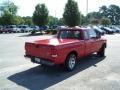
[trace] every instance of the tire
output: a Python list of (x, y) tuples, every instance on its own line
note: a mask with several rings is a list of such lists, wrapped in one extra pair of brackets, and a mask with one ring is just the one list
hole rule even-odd
[(21, 33), (24, 33), (24, 30), (21, 30)]
[(35, 34), (36, 32), (35, 31), (31, 31), (31, 34)]
[(71, 71), (75, 68), (76, 64), (76, 55), (72, 53), (73, 54), (69, 54), (65, 62), (65, 68), (68, 70), (66, 71)]
[(105, 46), (103, 45), (102, 47), (97, 53), (98, 56), (103, 57), (105, 56)]

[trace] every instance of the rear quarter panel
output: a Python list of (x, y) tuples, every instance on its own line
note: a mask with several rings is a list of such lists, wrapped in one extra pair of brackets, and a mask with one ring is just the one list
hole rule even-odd
[(68, 55), (73, 51), (75, 51), (77, 55), (77, 58), (83, 57), (85, 52), (85, 46), (84, 48), (85, 44), (84, 46), (84, 41), (82, 41), (78, 42), (69, 44), (61, 45), (57, 47), (58, 57), (56, 61), (56, 63), (64, 63)]

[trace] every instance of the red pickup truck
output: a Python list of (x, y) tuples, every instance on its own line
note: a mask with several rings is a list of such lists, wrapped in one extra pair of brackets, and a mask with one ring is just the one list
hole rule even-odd
[(76, 65), (76, 61), (80, 59), (79, 58), (83, 57), (96, 52), (100, 57), (104, 57), (105, 53), (106, 43), (106, 39), (101, 38), (101, 36), (96, 34), (94, 30), (93, 29), (81, 28), (65, 28), (58, 31), (57, 38), (41, 40), (37, 40), (32, 42), (26, 42), (25, 45), (25, 56), (30, 57), (32, 62), (35, 63), (49, 65), (64, 64), (66, 68), (66, 69), (70, 71), (74, 69)]

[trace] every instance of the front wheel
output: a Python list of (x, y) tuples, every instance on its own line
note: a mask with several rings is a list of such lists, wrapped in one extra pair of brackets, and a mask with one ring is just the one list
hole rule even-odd
[(103, 46), (97, 53), (98, 56), (103, 57), (105, 56), (105, 46)]
[(70, 54), (67, 58), (65, 62), (65, 66), (68, 71), (71, 71), (75, 68), (76, 64), (76, 55), (74, 54)]

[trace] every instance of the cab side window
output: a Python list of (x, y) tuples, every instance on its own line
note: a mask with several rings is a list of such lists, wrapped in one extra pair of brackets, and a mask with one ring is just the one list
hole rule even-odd
[(96, 32), (92, 29), (90, 29), (88, 30), (90, 38), (93, 39), (91, 38), (96, 38), (97, 37)]
[(81, 35), (80, 31), (74, 31), (74, 35), (75, 39), (81, 40)]

